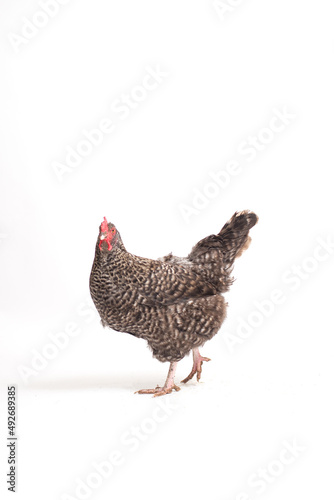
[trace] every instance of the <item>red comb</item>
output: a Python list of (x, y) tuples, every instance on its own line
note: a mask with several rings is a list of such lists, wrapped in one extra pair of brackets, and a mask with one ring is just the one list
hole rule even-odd
[(106, 217), (104, 217), (104, 220), (101, 225), (101, 231), (104, 232), (108, 232), (108, 223)]

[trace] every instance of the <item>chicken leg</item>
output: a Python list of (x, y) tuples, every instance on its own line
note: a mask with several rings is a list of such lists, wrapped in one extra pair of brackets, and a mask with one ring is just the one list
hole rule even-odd
[(171, 393), (173, 389), (179, 392), (180, 388), (174, 384), (174, 380), (177, 364), (177, 362), (171, 362), (170, 365), (168, 373), (167, 378), (163, 387), (158, 386), (154, 389), (145, 389), (137, 391), (136, 392), (136, 393), (141, 394), (153, 394), (153, 397), (161, 396), (167, 394)]
[(202, 367), (203, 361), (210, 361), (210, 358), (204, 357), (203, 358), (199, 352), (199, 348), (194, 348), (193, 351), (193, 365), (192, 369), (190, 373), (185, 379), (180, 382), (185, 383), (187, 383), (197, 372), (197, 381), (199, 381), (201, 377)]

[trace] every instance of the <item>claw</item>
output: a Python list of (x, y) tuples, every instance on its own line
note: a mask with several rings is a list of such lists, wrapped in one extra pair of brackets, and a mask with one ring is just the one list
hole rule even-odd
[(143, 389), (135, 392), (135, 394), (153, 394), (153, 397), (156, 397), (168, 394), (172, 392), (173, 390), (178, 391), (180, 390), (180, 387), (179, 387), (174, 384), (173, 386), (169, 387), (162, 387), (158, 386), (154, 389)]
[(162, 387), (158, 386), (154, 389), (143, 389), (135, 392), (135, 393), (140, 394), (153, 394), (153, 398), (154, 397), (165, 395), (170, 393), (174, 390), (179, 392), (180, 388), (174, 384), (174, 379), (177, 363), (178, 362), (171, 362), (167, 378), (164, 386)]
[(202, 357), (199, 352), (198, 348), (194, 348), (196, 349), (193, 349), (193, 365), (192, 369), (190, 373), (185, 379), (180, 382), (182, 383), (186, 383), (193, 378), (193, 377), (197, 372), (197, 381), (199, 381), (201, 377), (203, 360), (204, 361), (211, 361), (211, 359), (206, 357)]
[(165, 395), (171, 393), (173, 389), (176, 391), (180, 391), (180, 387), (173, 385), (172, 387), (163, 389), (160, 391), (155, 393), (153, 397), (156, 397)]
[(154, 394), (154, 393), (163, 389), (159, 386), (158, 386), (154, 389), (144, 389), (136, 391), (135, 390), (135, 394)]

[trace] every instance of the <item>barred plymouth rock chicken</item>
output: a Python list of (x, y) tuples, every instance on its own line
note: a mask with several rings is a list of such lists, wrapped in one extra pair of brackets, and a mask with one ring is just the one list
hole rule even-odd
[(245, 211), (234, 214), (217, 235), (211, 235), (198, 242), (186, 258), (177, 257), (170, 254), (158, 260), (139, 257), (127, 252), (118, 231), (115, 226), (104, 219), (100, 227), (90, 279), (90, 292), (103, 324), (117, 331), (125, 332), (146, 340), (155, 358), (162, 362), (171, 362), (167, 378), (163, 387), (138, 391), (141, 394), (149, 393), (159, 396), (181, 389), (174, 382), (177, 363), (192, 350), (193, 354), (193, 366), (191, 372), (182, 382), (187, 383), (197, 372), (197, 380), (200, 379), (203, 361), (210, 361), (199, 354), (199, 349), (218, 332), (226, 316), (226, 303), (221, 294), (227, 292), (234, 279), (230, 276), (234, 261), (250, 244), (249, 230), (257, 223), (258, 217), (252, 212)]

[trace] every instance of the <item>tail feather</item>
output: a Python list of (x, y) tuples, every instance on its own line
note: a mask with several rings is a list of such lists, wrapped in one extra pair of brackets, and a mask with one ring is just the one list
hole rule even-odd
[(223, 265), (226, 270), (232, 266), (235, 259), (241, 255), (249, 246), (251, 239), (248, 234), (250, 229), (257, 223), (258, 218), (255, 213), (248, 211), (236, 212), (231, 218), (223, 227), (217, 235), (212, 235), (205, 238), (195, 245), (188, 257), (192, 262), (201, 262), (205, 253), (207, 263), (210, 259), (210, 254), (212, 254), (212, 260), (216, 260), (217, 250), (223, 254)]
[(236, 258), (240, 257), (244, 250), (245, 250), (249, 247), (251, 240), (250, 236), (248, 234), (250, 229), (257, 223), (258, 219), (257, 215), (255, 213), (247, 211), (243, 211), (241, 212), (236, 212), (228, 222), (222, 228), (218, 235), (221, 242), (221, 249), (224, 255), (224, 261), (227, 265), (232, 264)]

